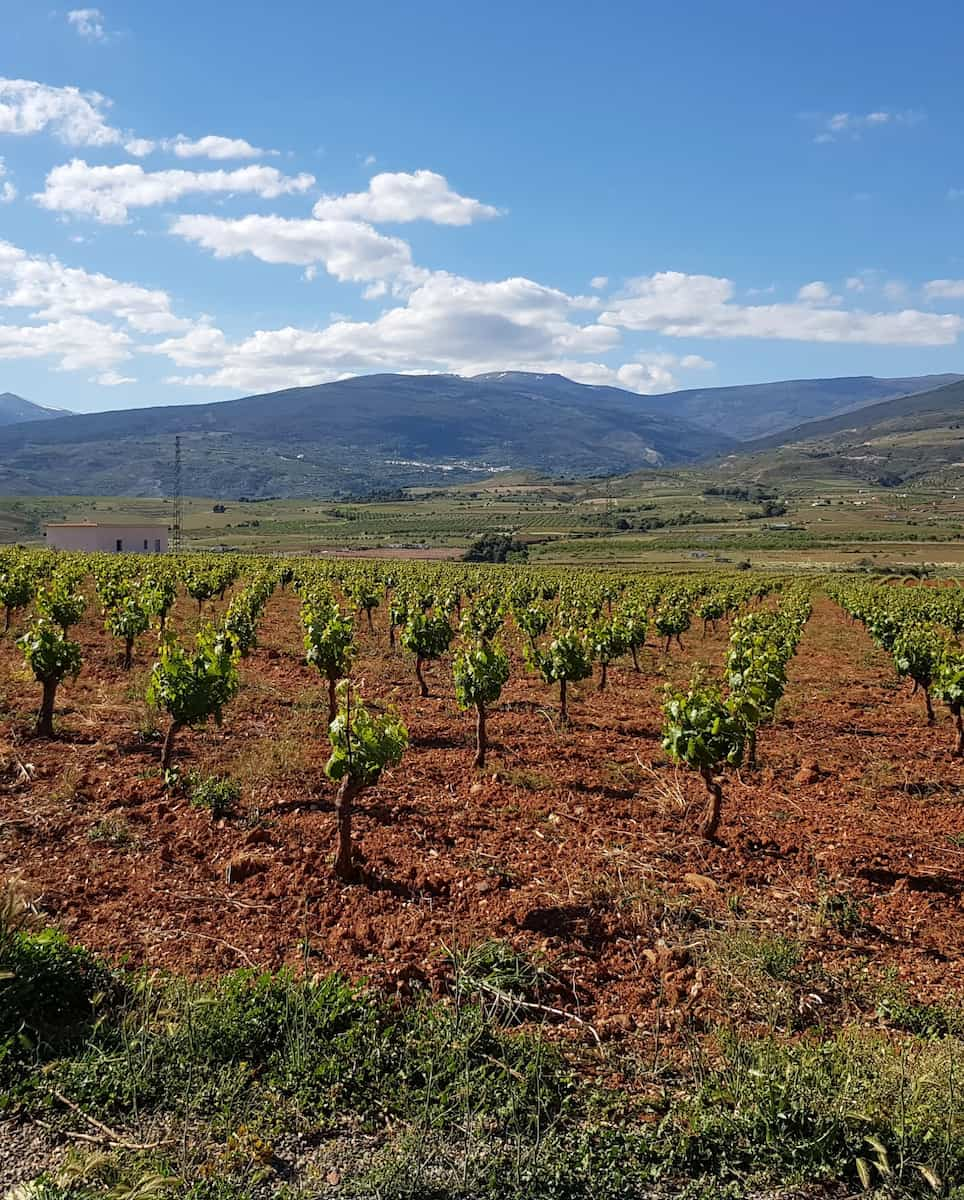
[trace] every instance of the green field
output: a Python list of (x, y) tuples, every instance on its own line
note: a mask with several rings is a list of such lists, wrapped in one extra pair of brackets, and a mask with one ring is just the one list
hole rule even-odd
[[(403, 501), (354, 503), (304, 500), (222, 501), (216, 497), (184, 499), (185, 548), (203, 551), (334, 553), (416, 557), (457, 557), (481, 534), (491, 531), (511, 533), (529, 544), (532, 561), (633, 564), (693, 569), (705, 564), (750, 561), (754, 567), (835, 566), (866, 559), (868, 564), (960, 564), (964, 558), (964, 491), (920, 484), (899, 490), (826, 483), (766, 491), (773, 514), (760, 501), (706, 492), (721, 485), (718, 473), (648, 472), (617, 480), (542, 481), (519, 475), (438, 490), (412, 489)], [(91, 497), (0, 497), (0, 541), (37, 544), (43, 541), (43, 522), (51, 520), (153, 521), (171, 523), (171, 502), (155, 498)]]

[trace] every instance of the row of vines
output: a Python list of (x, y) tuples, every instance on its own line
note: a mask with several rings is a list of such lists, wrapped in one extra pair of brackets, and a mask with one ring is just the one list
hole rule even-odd
[[(130, 669), (140, 641), (150, 637), (153, 659), (144, 699), (168, 720), (159, 760), (169, 785), (177, 781), (177, 734), (221, 719), (242, 685), (242, 661), (256, 648), (260, 620), (275, 590), (292, 588), (299, 599), (305, 662), (317, 669), (327, 686), (328, 777), (336, 784), (337, 846), (334, 869), (345, 879), (353, 876), (352, 815), (360, 796), (405, 755), (410, 735), (397, 712), (360, 696), (354, 678), (364, 632), (411, 656), (414, 688), (427, 697), (426, 664), (450, 656), (454, 699), (475, 717), (474, 767), (486, 766), (489, 716), (518, 662), (556, 692), (559, 730), (569, 726), (571, 686), (596, 676), (599, 690), (610, 686), (609, 666), (624, 658), (638, 673), (643, 646), (669, 656), (689, 638), (729, 621), (728, 649), (719, 668), (697, 667), (687, 687), (665, 689), (662, 745), (669, 757), (701, 777), (708, 799), (699, 832), (709, 840), (719, 834), (727, 769), (755, 769), (761, 740), (787, 687), (788, 671), (810, 613), (814, 583), (732, 575), (685, 577), (410, 563), (380, 564), (233, 556), (213, 559), (191, 556), (141, 559), (11, 549), (0, 554), (0, 607), (28, 667), (42, 688), (35, 735), (52, 739), (58, 687), (83, 669), (83, 649), (71, 632), (96, 602), (123, 669)], [(826, 590), (894, 656), (896, 669), (922, 691), (932, 718), (932, 696), (947, 703), (957, 719), (957, 753), (963, 752), (964, 658), (958, 641), (964, 625), (964, 608), (958, 591), (892, 588), (860, 581), (829, 581)], [(172, 617), (179, 596), (194, 602), (193, 620), (182, 613), (179, 629)], [(224, 602), (215, 619), (204, 619), (216, 601)]]
[(954, 718), (956, 730), (955, 756), (964, 756), (964, 649), (961, 639), (964, 634), (964, 603), (959, 589), (903, 588), (872, 586), (862, 582), (834, 582), (828, 589), (830, 595), (854, 620), (861, 623), (877, 646), (893, 656), (895, 670), (899, 676), (912, 681), (914, 693), (922, 693), (928, 724), (935, 723), (934, 700), (945, 703)]

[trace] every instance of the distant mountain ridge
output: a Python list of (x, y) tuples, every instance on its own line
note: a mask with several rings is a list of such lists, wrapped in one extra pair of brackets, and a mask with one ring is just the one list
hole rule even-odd
[(737, 446), (732, 437), (682, 421), (675, 414), (641, 411), (638, 395), (618, 389), (596, 389), (557, 377), (526, 376), (515, 384), (447, 375), (368, 375), (229, 401), (73, 415), (68, 419), (20, 424), (0, 429), (0, 492), (160, 495), (169, 491), (174, 434), (182, 435), (185, 489), (200, 494), (234, 496), (340, 496), (472, 478), (497, 469), (524, 468), (555, 476), (626, 472), (640, 467), (687, 464)]
[[(964, 376), (926, 376), (895, 379), (868, 377), (793, 381), (642, 396), (616, 387), (584, 385), (555, 374), (500, 372), (467, 378), (451, 375), (372, 375), (213, 403), (156, 407), (60, 417), (45, 409), (42, 418), (0, 427), (0, 493), (164, 495), (170, 493), (174, 435), (181, 435), (185, 491), (226, 497), (307, 496), (338, 498), (465, 481), (501, 470), (526, 470), (552, 477), (623, 474), (654, 467), (681, 467), (715, 459), (759, 462), (788, 441), (797, 442), (858, 426), (888, 404), (910, 416), (928, 411), (917, 399), (964, 386)], [(923, 386), (950, 379), (953, 383), (924, 393)]]
[(929, 391), (964, 379), (959, 373), (903, 378), (879, 378), (870, 376), (780, 381), (772, 383), (680, 391), (642, 398), (645, 411), (658, 411), (668, 404), (680, 418), (705, 428), (720, 428), (739, 440), (752, 441), (768, 435), (783, 437), (784, 432), (812, 421), (819, 421), (889, 399)]
[(928, 391), (900, 397), (813, 422), (747, 444), (722, 469), (767, 481), (827, 479), (859, 481), (894, 486), (920, 479), (943, 480), (953, 487), (964, 485), (964, 380)]
[(943, 425), (948, 421), (964, 422), (964, 382), (959, 378), (943, 386), (896, 397), (823, 419), (804, 423), (773, 436), (756, 439), (747, 448), (761, 449), (800, 442), (826, 439), (851, 432), (856, 438), (866, 436), (868, 432), (886, 426), (905, 432)]
[(10, 392), (0, 393), (0, 426), (5, 426), (25, 422), (51, 419), (70, 415), (66, 410), (50, 408), (38, 405)]

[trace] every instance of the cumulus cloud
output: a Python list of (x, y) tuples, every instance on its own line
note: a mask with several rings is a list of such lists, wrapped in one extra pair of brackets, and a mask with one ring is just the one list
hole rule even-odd
[(964, 326), (960, 317), (908, 309), (876, 313), (825, 306), (813, 301), (752, 305), (734, 303), (735, 285), (727, 278), (671, 272), (664, 272), (632, 281), (626, 296), (612, 300), (608, 309), (599, 316), (600, 324), (638, 331), (651, 331), (674, 337), (775, 339), (825, 343), (899, 344), (908, 345), (947, 345), (955, 343)]
[(319, 219), (356, 219), (372, 223), (404, 223), (421, 220), (452, 226), (465, 226), (477, 221), (502, 215), (496, 207), (459, 194), (450, 188), (444, 176), (427, 170), (417, 170), (412, 173), (381, 173), (371, 177), (367, 191), (338, 196), (328, 195), (318, 200), (314, 208), (314, 216)]
[(176, 157), (184, 159), (203, 158), (214, 160), (249, 159), (278, 154), (277, 150), (264, 150), (241, 138), (234, 138), (218, 135), (206, 135), (193, 140), (179, 134), (176, 138), (165, 140), (162, 144), (163, 148), (171, 151)]
[(887, 110), (875, 110), (865, 113), (838, 112), (821, 119), (821, 128), (813, 139), (818, 143), (830, 143), (842, 140), (858, 140), (865, 132), (890, 126), (913, 126), (923, 121), (923, 114), (916, 110), (891, 111)]
[(737, 303), (731, 280), (669, 272), (632, 281), (625, 294), (604, 302), (597, 296), (577, 296), (522, 277), (482, 282), (444, 271), (427, 271), (412, 265), (408, 246), (358, 222), (304, 221), (251, 217), (233, 221), (195, 215), (176, 219), (173, 230), (222, 256), (250, 253), (267, 262), (295, 263), (309, 269), (318, 262), (338, 279), (367, 281), (366, 298), (388, 300), (392, 305), (370, 321), (336, 318), (323, 328), (263, 329), (234, 342), (211, 324), (165, 340), (153, 349), (190, 373), (171, 376), (175, 383), (253, 391), (322, 381), (371, 370), (476, 373), (497, 370), (557, 371), (584, 382), (612, 384), (645, 393), (673, 390), (681, 373), (710, 370), (713, 364), (699, 354), (644, 353), (615, 365), (624, 329), (678, 337), (771, 338), (808, 341), (938, 345), (954, 343), (964, 327), (964, 317), (907, 310), (881, 313), (847, 311), (828, 283), (818, 280), (803, 285), (792, 302), (760, 304)]
[(648, 395), (676, 390), (682, 385), (677, 371), (707, 370), (714, 368), (715, 364), (697, 355), (677, 356), (665, 353), (639, 354), (634, 360), (615, 367), (600, 362), (584, 361), (558, 361), (543, 367), (530, 365), (521, 369), (536, 370), (551, 370), (584, 384), (613, 386)]
[[(138, 348), (134, 335), (167, 335), (191, 329), (191, 323), (173, 314), (169, 296), (163, 291), (122, 282), (105, 275), (65, 266), (53, 257), (34, 256), (8, 242), (0, 241), (0, 311), (26, 310), (7, 324), (0, 319), (0, 359), (49, 358), (62, 370), (89, 369), (108, 374)], [(133, 382), (118, 375), (116, 382)]]
[(180, 159), (204, 158), (212, 161), (243, 160), (279, 155), (279, 151), (259, 148), (244, 139), (211, 134), (194, 139), (180, 134), (173, 138), (152, 139), (130, 136), (124, 141), (124, 149), (135, 158), (142, 158), (157, 151), (167, 152)]
[(92, 41), (103, 41), (107, 39), (104, 15), (99, 8), (83, 8), (69, 11), (67, 15), (67, 21), (82, 38)]
[(148, 172), (138, 164), (129, 163), (116, 166), (94, 166), (78, 158), (56, 167), (47, 174), (44, 191), (34, 197), (41, 206), (53, 211), (89, 217), (106, 224), (121, 224), (127, 220), (129, 209), (171, 203), (189, 194), (227, 194), (252, 193), (268, 199), (308, 190), (315, 182), (312, 175), (285, 176), (274, 167), (261, 165), (245, 167), (230, 171), (221, 170), (198, 172), (183, 170)]
[(931, 301), (942, 299), (959, 300), (964, 298), (964, 280), (958, 279), (937, 279), (926, 282), (923, 286), (923, 292), (926, 300)]
[(60, 370), (89, 369), (109, 369), (130, 356), (131, 338), (127, 333), (108, 324), (85, 317), (71, 317), (39, 325), (11, 325), (0, 323), (0, 359), (15, 360), (53, 358)]
[(8, 242), (0, 241), (0, 308), (21, 308), (29, 310), (32, 317), (46, 321), (98, 314), (124, 322), (136, 332), (155, 334), (173, 333), (188, 328), (191, 323), (173, 314), (170, 298), (166, 292), (116, 280), (106, 275), (66, 266), (53, 257), (31, 255)]
[(249, 254), (266, 263), (308, 266), (319, 263), (334, 277), (342, 281), (380, 280), (401, 272), (412, 266), (410, 247), (403, 240), (381, 234), (363, 222), (347, 220), (288, 219), (276, 216), (249, 215), (238, 220), (205, 215), (183, 215), (172, 221), (171, 232), (197, 244), (220, 258)]
[(797, 293), (797, 301), (808, 304), (835, 304), (840, 303), (840, 297), (834, 295), (828, 284), (823, 281), (815, 281), (801, 286)]
[(151, 154), (155, 149), (157, 144), (154, 140), (138, 137), (130, 137), (124, 144), (124, 149), (134, 157), (141, 158)]
[[(170, 138), (146, 138), (122, 131), (109, 123), (106, 114), (112, 102), (98, 92), (84, 91), (72, 86), (59, 87), (28, 80), (0, 77), (0, 133), (28, 136), (48, 131), (66, 145), (96, 147), (122, 146), (134, 158), (142, 158), (161, 149), (181, 159), (242, 160), (278, 155), (278, 151), (259, 148), (245, 139), (211, 134), (192, 139), (183, 134)], [(92, 40), (105, 40), (110, 36), (105, 29), (100, 9), (78, 9), (67, 13), (67, 19), (80, 35)]]
[(608, 277), (604, 275), (596, 275), (590, 281), (590, 285), (592, 289), (597, 290), (605, 289), (608, 285), (609, 281)]
[[(285, 328), (259, 331), (238, 342), (229, 342), (220, 330), (204, 325), (158, 344), (154, 349), (195, 374), (173, 377), (177, 382), (247, 391), (308, 383), (370, 370), (476, 373), (507, 368), (550, 370), (572, 367), (582, 355), (606, 355), (620, 343), (618, 331), (598, 325), (592, 317), (584, 324), (578, 320), (592, 310), (588, 301), (522, 278), (483, 283), (444, 272), (433, 272), (410, 291), (404, 304), (389, 309), (372, 321), (335, 320), (323, 329)], [(639, 371), (635, 380), (645, 382)]]
[[(710, 369), (715, 365), (698, 355), (642, 354), (618, 367), (593, 359), (565, 358), (562, 343), (551, 330), (534, 327), (506, 338), (506, 328), (483, 321), (475, 323), (476, 337), (469, 322), (457, 322), (444, 330), (431, 330), (417, 312), (392, 320), (389, 313), (373, 323), (339, 321), (320, 331), (292, 327), (260, 331), (238, 342), (230, 342), (218, 328), (200, 326), (184, 336), (162, 342), (153, 349), (194, 373), (169, 376), (169, 383), (249, 392), (331, 381), (366, 371), (389, 370), (410, 373), (455, 373), (466, 376), (509, 370), (561, 374), (581, 383), (614, 386), (644, 394), (672, 391), (680, 386), (679, 372)], [(612, 348), (604, 338), (597, 347), (600, 353)]]
[(28, 136), (48, 131), (67, 145), (102, 147), (120, 143), (122, 139), (120, 132), (108, 124), (104, 115), (111, 102), (97, 92), (81, 92), (77, 87), (54, 87), (28, 80), (0, 78), (0, 133)]

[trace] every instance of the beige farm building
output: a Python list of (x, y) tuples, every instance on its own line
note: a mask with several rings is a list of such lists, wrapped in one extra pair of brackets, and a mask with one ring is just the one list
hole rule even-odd
[(61, 550), (110, 553), (165, 553), (168, 548), (168, 527), (154, 524), (127, 524), (92, 522), (63, 522), (45, 524), (45, 538), (48, 546)]

